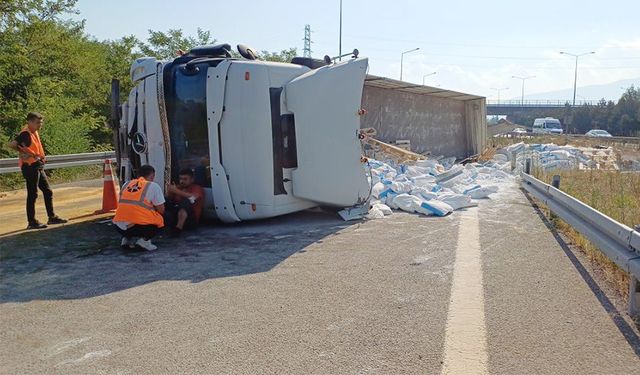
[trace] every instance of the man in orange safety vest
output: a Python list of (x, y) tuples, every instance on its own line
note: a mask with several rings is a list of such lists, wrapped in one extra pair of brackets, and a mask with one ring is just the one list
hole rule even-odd
[(42, 191), (48, 216), (48, 224), (62, 224), (68, 221), (61, 218), (54, 213), (53, 204), (53, 193), (51, 189), (46, 175), (44, 171), (45, 157), (45, 153), (39, 135), (39, 131), (43, 124), (43, 116), (39, 113), (35, 112), (31, 112), (26, 116), (27, 123), (19, 134), (16, 139), (9, 143), (9, 147), (19, 152), (19, 166), (26, 182), (27, 190), (26, 210), (28, 222), (27, 229), (37, 229), (46, 228), (47, 225), (40, 223), (35, 216), (35, 204), (38, 194), (38, 188)]
[(161, 187), (153, 181), (155, 174), (155, 169), (149, 165), (142, 165), (138, 172), (140, 177), (127, 182), (122, 186), (118, 206), (113, 221), (122, 236), (121, 246), (131, 248), (138, 246), (149, 251), (157, 250), (156, 246), (150, 241), (164, 225), (163, 215), (165, 210), (165, 199)]

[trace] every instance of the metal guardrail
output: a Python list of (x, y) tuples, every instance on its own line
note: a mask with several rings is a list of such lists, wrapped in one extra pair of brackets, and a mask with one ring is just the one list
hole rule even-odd
[[(109, 151), (105, 152), (96, 152), (75, 154), (57, 155), (47, 156), (44, 169), (53, 169), (89, 165), (102, 164), (107, 159), (115, 162), (115, 151)], [(18, 166), (18, 158), (8, 158), (6, 159), (0, 159), (0, 174), (20, 172), (20, 168)]]
[(566, 222), (595, 245), (612, 261), (629, 274), (629, 315), (640, 315), (640, 232), (618, 222), (569, 195), (550, 185), (543, 182), (528, 174), (523, 173), (522, 185), (524, 189), (547, 206), (552, 212)]

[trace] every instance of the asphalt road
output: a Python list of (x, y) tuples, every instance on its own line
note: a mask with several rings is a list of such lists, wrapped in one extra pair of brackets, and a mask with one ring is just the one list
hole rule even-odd
[(18, 234), (0, 241), (0, 374), (273, 374), (277, 373), (360, 374), (640, 374), (640, 341), (637, 330), (599, 286), (570, 248), (561, 245), (522, 193), (514, 187), (478, 207), (442, 218), (429, 218), (400, 213), (382, 220), (347, 224), (326, 213), (306, 212), (256, 223), (229, 226), (209, 225), (181, 240), (159, 239), (156, 253), (121, 253), (113, 228), (107, 224), (83, 223), (45, 232)]

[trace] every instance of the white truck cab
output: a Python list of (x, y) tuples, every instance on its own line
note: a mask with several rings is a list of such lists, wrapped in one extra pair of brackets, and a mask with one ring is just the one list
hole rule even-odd
[(562, 134), (563, 130), (561, 122), (557, 119), (550, 117), (544, 118), (538, 118), (534, 120), (532, 131), (533, 133), (552, 134)]
[(267, 218), (318, 206), (351, 207), (368, 201), (370, 188), (361, 159), (361, 146), (359, 137), (361, 96), (368, 63), (366, 58), (353, 58), (337, 64), (322, 60), (296, 58), (290, 63), (261, 62), (245, 52), (246, 59), (231, 58), (229, 44), (195, 48), (172, 61), (160, 61), (149, 57), (136, 60), (131, 67), (131, 78), (135, 85), (122, 105), (117, 138), (119, 177), (124, 181), (136, 176), (140, 165), (151, 164), (156, 170), (156, 181), (163, 187), (177, 180), (179, 169), (188, 168), (194, 170), (196, 182), (206, 191), (205, 215), (227, 222)]

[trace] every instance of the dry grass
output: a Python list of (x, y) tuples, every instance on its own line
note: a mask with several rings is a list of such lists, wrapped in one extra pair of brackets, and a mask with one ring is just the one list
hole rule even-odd
[[(590, 171), (557, 171), (545, 174), (538, 171), (535, 176), (550, 184), (553, 173), (561, 176), (560, 189), (612, 218), (631, 227), (640, 223), (640, 173), (627, 173), (608, 171), (594, 170)], [(603, 271), (602, 276), (617, 289), (622, 296), (628, 299), (628, 275), (610, 260), (591, 243), (562, 220), (554, 219), (554, 223), (558, 229), (567, 235), (573, 243), (581, 249), (590, 261)]]
[(585, 171), (555, 171), (548, 173), (536, 173), (537, 177), (546, 182), (550, 183), (553, 175), (557, 174), (561, 177), (560, 189), (570, 195), (599, 211), (624, 224), (631, 227), (640, 224), (640, 173), (597, 170), (589, 170)]

